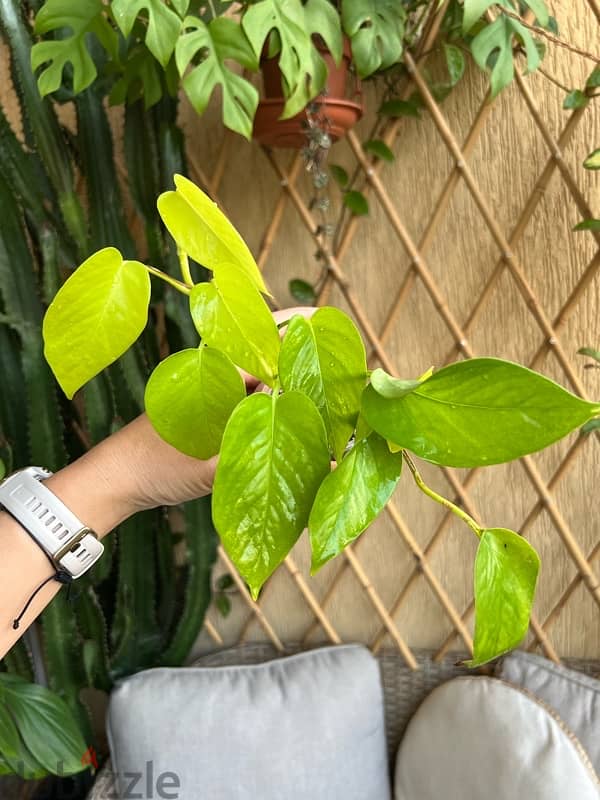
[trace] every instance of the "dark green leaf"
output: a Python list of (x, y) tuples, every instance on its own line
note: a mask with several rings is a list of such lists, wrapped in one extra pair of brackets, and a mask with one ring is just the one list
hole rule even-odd
[(369, 140), (363, 146), (365, 151), (373, 154), (379, 158), (388, 162), (392, 162), (395, 158), (394, 154), (387, 144), (381, 140)]
[(317, 494), (309, 519), (309, 529), (312, 551), (312, 563), (311, 570), (313, 574), (332, 558), (336, 556), (365, 530), (383, 509), (394, 491), (400, 476), (402, 463), (402, 453), (392, 454), (384, 440), (376, 434), (372, 434), (367, 438), (359, 441), (322, 483)]
[(215, 604), (218, 610), (222, 617), (227, 618), (231, 610), (231, 602), (228, 596), (224, 594), (220, 593), (215, 595)]
[(394, 117), (407, 116), (418, 118), (420, 116), (418, 103), (411, 100), (392, 99), (383, 103), (380, 108), (380, 113), (386, 116)]
[(400, 398), (413, 391), (421, 385), (421, 381), (407, 380), (398, 379), (391, 376), (381, 368), (377, 368), (371, 373), (370, 380), (370, 384), (377, 393), (383, 397), (389, 399)]
[(289, 323), (282, 343), (279, 361), (280, 380), (285, 391), (298, 390), (309, 396), (321, 413), (327, 430), (330, 447), (336, 459), (341, 460), (346, 445), (355, 428), (360, 408), (360, 397), (366, 381), (366, 356), (363, 342), (353, 322), (340, 310), (329, 307), (320, 308), (309, 320), (296, 314)]
[(547, 29), (556, 36), (560, 35), (558, 23), (554, 16), (549, 16), (548, 19)]
[(347, 171), (339, 165), (335, 164), (329, 164), (329, 170), (331, 175), (336, 182), (341, 188), (345, 188), (348, 184), (349, 178)]
[(588, 156), (583, 163), (583, 166), (587, 169), (596, 170), (600, 169), (600, 148), (598, 148), (588, 155)]
[(262, 585), (290, 551), (306, 525), (317, 490), (330, 469), (329, 453), (325, 428), (316, 407), (309, 398), (292, 390), (278, 397), (260, 393), (249, 396), (239, 404), (229, 420), (224, 436), (213, 488), (213, 520), (226, 550), (256, 598)]
[(218, 453), (226, 423), (235, 407), (246, 395), (244, 383), (237, 369), (225, 353), (209, 347), (202, 346), (195, 349), (186, 349), (173, 354), (159, 364), (151, 375), (146, 388), (145, 399), (146, 412), (153, 426), (162, 438), (183, 453), (201, 459), (207, 459)]
[(210, 283), (197, 284), (192, 291), (190, 298), (190, 308), (194, 323), (205, 343), (226, 353), (234, 363), (270, 386), (275, 381), (280, 344), (279, 334), (271, 313), (262, 296), (248, 278), (234, 266), (224, 264), (219, 266), (214, 278)]
[(345, 192), (343, 200), (344, 204), (354, 215), (359, 216), (367, 215), (369, 212), (369, 206), (366, 197), (359, 191), (352, 190)]
[(575, 231), (588, 230), (596, 232), (596, 231), (600, 231), (600, 219), (593, 218), (584, 220), (574, 226), (573, 230)]
[(229, 573), (224, 573), (217, 579), (216, 583), (216, 587), (218, 591), (225, 591), (235, 586), (235, 583), (232, 577)]
[(456, 85), (462, 77), (464, 73), (466, 64), (463, 52), (460, 48), (455, 45), (447, 43), (444, 43), (444, 50), (448, 72), (450, 77), (450, 81), (452, 86)]
[[(9, 685), (3, 674), (0, 678), (0, 760), (4, 761), (2, 768), (2, 774), (15, 773), (26, 779), (30, 779), (42, 777), (47, 774), (47, 770), (36, 760), (27, 748), (20, 736), (5, 699), (4, 692), (4, 686)], [(26, 684), (20, 681), (14, 685), (17, 686)]]
[(563, 103), (563, 109), (571, 110), (584, 107), (589, 103), (589, 99), (581, 90), (574, 90), (567, 94)]
[(586, 423), (581, 429), (581, 434), (588, 434), (596, 430), (600, 429), (600, 418), (595, 418)]
[(25, 683), (3, 685), (5, 700), (26, 746), (36, 760), (51, 773), (68, 775), (82, 771), (87, 768), (81, 761), (87, 747), (75, 720), (64, 700), (43, 686)]
[(475, 629), (473, 659), (466, 664), (473, 667), (483, 664), (505, 653), (518, 645), (523, 639), (527, 631), (540, 564), (538, 555), (528, 542), (516, 533), (507, 529), (495, 528), (483, 531), (478, 549), (475, 564)]
[(294, 279), (289, 282), (289, 289), (290, 293), (294, 299), (303, 304), (311, 306), (315, 304), (316, 300), (316, 293), (314, 287), (307, 282), (301, 279)]
[[(240, 25), (233, 19), (222, 17), (214, 19), (207, 25), (197, 17), (189, 16), (184, 21), (184, 33), (177, 42), (176, 59), (178, 69), (183, 78), (182, 85), (196, 111), (201, 115), (205, 110), (215, 88), (219, 86), (222, 92), (223, 120), (226, 126), (249, 139), (251, 138), (254, 117), (259, 99), (257, 90), (246, 78), (231, 69), (229, 63), (233, 61), (250, 70), (256, 70), (258, 65), (256, 57)], [(190, 63), (192, 67), (185, 77), (185, 72)]]
[(517, 364), (491, 358), (479, 358), (462, 361), (441, 369), (412, 392), (398, 399), (384, 399), (370, 386), (363, 393), (363, 412), (370, 425), (385, 438), (427, 460), (444, 466), (473, 467), (505, 462), (539, 450), (553, 443), (600, 413), (600, 405), (587, 402), (573, 395), (549, 379)]

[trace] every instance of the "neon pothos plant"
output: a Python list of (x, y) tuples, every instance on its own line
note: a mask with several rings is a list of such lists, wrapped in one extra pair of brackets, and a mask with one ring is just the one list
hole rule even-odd
[[(191, 181), (176, 175), (176, 189), (159, 196), (158, 211), (179, 249), (182, 279), (177, 280), (152, 266), (123, 259), (116, 248), (104, 248), (87, 259), (59, 290), (46, 315), (43, 328), (46, 357), (68, 398), (132, 345), (147, 323), (151, 274), (189, 297), (190, 313), (201, 339), (199, 346), (174, 353), (157, 365), (144, 391), (146, 411), (158, 434), (180, 451), (202, 460), (219, 454), (211, 513), (225, 548), (255, 596), (308, 526), (314, 573), (359, 536), (380, 513), (396, 488), (404, 462), (421, 490), (459, 516), (480, 540), (475, 563), (476, 625), (472, 665), (481, 664), (517, 645), (526, 633), (539, 567), (538, 554), (519, 534), (503, 528), (481, 526), (465, 512), (427, 486), (418, 472), (414, 456), (438, 465), (467, 468), (502, 463), (542, 449), (600, 414), (600, 405), (582, 400), (548, 379), (517, 364), (492, 358), (469, 359), (428, 373), (418, 380), (400, 380), (379, 369), (368, 372), (362, 338), (350, 318), (336, 308), (322, 307), (309, 319), (296, 314), (277, 327), (265, 299), (266, 287), (248, 247), (215, 204)], [(238, 367), (257, 377), (270, 391), (247, 394)], [(212, 271), (211, 281), (194, 283), (187, 256)]]

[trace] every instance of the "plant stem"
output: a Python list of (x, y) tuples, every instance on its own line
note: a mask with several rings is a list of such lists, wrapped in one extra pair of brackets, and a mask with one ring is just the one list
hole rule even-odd
[(480, 539), (484, 529), (465, 511), (446, 498), (438, 494), (425, 483), (410, 455), (403, 449), (402, 454), (404, 460), (410, 470), (417, 485), (425, 494), (438, 503), (444, 506), (450, 510), (470, 527)]
[(186, 252), (179, 248), (178, 249), (178, 255), (180, 266), (182, 276), (185, 284), (191, 287), (194, 283), (191, 275), (188, 257)]
[(191, 292), (191, 288), (189, 286), (164, 272), (150, 265), (144, 265), (148, 272), (152, 275), (159, 278), (174, 287), (178, 291), (189, 296)]

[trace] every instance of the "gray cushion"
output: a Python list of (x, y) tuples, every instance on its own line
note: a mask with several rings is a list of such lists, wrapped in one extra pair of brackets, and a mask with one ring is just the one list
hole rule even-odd
[(589, 756), (597, 772), (600, 773), (600, 681), (576, 671), (553, 663), (540, 656), (520, 651), (516, 651), (503, 659), (496, 673), (499, 677), (509, 682), (526, 688), (554, 709), (579, 739)]
[(161, 781), (162, 796), (188, 800), (326, 800), (390, 800), (383, 715), (382, 693), (378, 663), (364, 647), (349, 645), (315, 650), (259, 665), (204, 668), (153, 669), (124, 680), (113, 692), (109, 705), (108, 731), (112, 760), (122, 797), (129, 791), (127, 773), (143, 774), (133, 791), (138, 798), (161, 797), (157, 782)]
[(577, 740), (565, 726), (531, 695), (494, 678), (468, 677), (455, 679), (435, 689), (423, 703), (411, 721), (398, 751), (395, 779), (395, 800), (517, 800), (598, 800), (598, 781), (590, 762)]

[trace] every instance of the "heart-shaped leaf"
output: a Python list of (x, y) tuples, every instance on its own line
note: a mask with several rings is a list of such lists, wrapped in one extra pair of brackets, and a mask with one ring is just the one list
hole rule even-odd
[(145, 404), (146, 412), (153, 426), (162, 438), (182, 452), (200, 459), (207, 459), (218, 453), (226, 424), (235, 407), (245, 396), (245, 387), (239, 372), (225, 353), (209, 347), (202, 346), (198, 348), (185, 349), (170, 356), (157, 366), (150, 377), (145, 391)]
[(309, 528), (312, 551), (312, 563), (311, 570), (313, 574), (329, 560), (336, 556), (365, 530), (383, 509), (394, 491), (401, 473), (402, 455), (391, 453), (385, 441), (375, 433), (359, 441), (335, 469), (325, 479), (319, 489), (309, 519)]
[(289, 322), (281, 348), (279, 363), (280, 380), (285, 390), (298, 390), (310, 397), (320, 411), (326, 426), (331, 450), (337, 460), (341, 460), (346, 445), (355, 428), (360, 408), (360, 397), (366, 381), (366, 356), (361, 336), (350, 318), (338, 309), (326, 307), (320, 309), (309, 319), (296, 315)]
[(163, 193), (158, 200), (158, 209), (164, 223), (179, 247), (195, 261), (213, 271), (220, 265), (226, 263), (233, 264), (248, 277), (260, 291), (266, 293), (266, 288), (260, 272), (250, 251), (240, 235), (214, 202), (192, 182), (180, 175), (174, 175), (176, 190)]
[(226, 353), (234, 363), (270, 386), (274, 383), (280, 346), (279, 334), (271, 313), (263, 298), (248, 278), (232, 265), (220, 265), (213, 281), (196, 285), (191, 292), (190, 307), (195, 326), (206, 343)]
[(479, 666), (505, 653), (519, 644), (527, 632), (540, 564), (539, 556), (529, 543), (515, 532), (500, 528), (483, 530), (475, 562), (475, 630), (473, 659), (466, 663), (470, 666)]
[(47, 310), (43, 324), (43, 333), (46, 358), (65, 394), (71, 398), (80, 387), (123, 354), (141, 334), (146, 324), (150, 297), (150, 278), (144, 265), (135, 261), (124, 261), (118, 250), (109, 247), (100, 250), (83, 262), (62, 286)]
[[(247, 80), (228, 66), (231, 60), (247, 69), (255, 71), (258, 67), (258, 61), (241, 27), (235, 20), (219, 16), (207, 25), (198, 17), (190, 16), (184, 20), (184, 33), (179, 39), (176, 49), (176, 61), (179, 72), (183, 77), (182, 86), (196, 111), (200, 114), (204, 112), (216, 87), (221, 87), (224, 125), (250, 139), (252, 134), (253, 122), (259, 98), (256, 88)], [(191, 63), (193, 68), (184, 76), (185, 71)]]
[(438, 371), (411, 392), (395, 399), (384, 398), (369, 386), (363, 394), (362, 411), (372, 428), (389, 440), (424, 459), (443, 466), (472, 467), (507, 462), (550, 445), (600, 413), (600, 405), (582, 400), (547, 378), (517, 364), (492, 358), (478, 358), (455, 363)]
[(77, 773), (88, 767), (81, 761), (88, 747), (71, 712), (63, 699), (43, 686), (18, 682), (3, 683), (2, 692), (4, 702), (14, 720), (25, 745), (36, 761), (50, 773), (67, 775)]
[(215, 526), (230, 557), (250, 587), (255, 599), (263, 584), (292, 548), (306, 524), (317, 490), (330, 469), (329, 455), (324, 425), (317, 409), (310, 399), (301, 393), (292, 391), (279, 396), (257, 393), (244, 399), (232, 414), (225, 430), (213, 488), (213, 517)]

